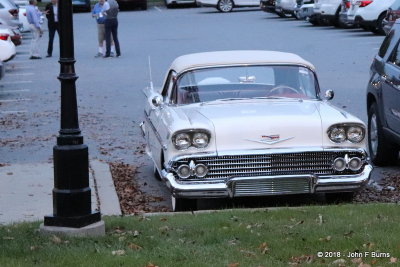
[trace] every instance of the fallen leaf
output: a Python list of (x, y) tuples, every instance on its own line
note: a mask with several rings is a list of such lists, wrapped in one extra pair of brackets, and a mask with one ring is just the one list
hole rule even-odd
[(342, 259), (338, 259), (336, 260), (331, 263), (332, 265), (345, 266), (346, 262), (346, 260)]
[(327, 236), (323, 238), (318, 239), (320, 240), (318, 241), (325, 242), (329, 242), (331, 240), (331, 236)]
[(355, 258), (350, 261), (356, 264), (358, 264), (362, 263), (362, 258)]
[(292, 256), (290, 260), (289, 265), (294, 266), (296, 266), (305, 263), (309, 264), (313, 262), (314, 256), (312, 255), (303, 255), (295, 257)]
[(266, 242), (262, 242), (264, 243), (260, 244), (258, 248), (261, 252), (261, 254), (266, 254), (268, 251), (269, 250), (268, 245)]
[(52, 235), (51, 240), (54, 244), (58, 244), (62, 243), (62, 242), (61, 238), (57, 237), (56, 235)]
[(38, 246), (30, 246), (30, 250), (32, 251), (36, 251), (40, 249), (40, 247)]
[(369, 242), (365, 244), (363, 244), (363, 247), (369, 249), (369, 250), (373, 248), (374, 247), (374, 243)]
[(354, 233), (352, 230), (348, 232), (343, 234), (346, 238), (351, 238)]
[(159, 266), (152, 264), (154, 263), (149, 263), (145, 266), (148, 267), (157, 267)]
[(125, 255), (126, 251), (125, 253), (125, 250), (115, 250), (117, 251), (112, 251), (112, 255), (116, 256), (120, 256)]
[(138, 250), (142, 249), (142, 247), (138, 245), (133, 243), (129, 243), (128, 246), (128, 247), (133, 250)]
[(397, 258), (393, 257), (391, 257), (389, 261), (391, 263), (396, 263), (397, 262)]
[(159, 220), (164, 222), (168, 220), (166, 217), (162, 217), (163, 218), (159, 218), (161, 219)]
[(234, 263), (230, 263), (226, 266), (229, 267), (236, 267), (240, 265), (240, 263), (236, 262)]
[(134, 238), (135, 237), (139, 236), (139, 233), (136, 229), (133, 233)]

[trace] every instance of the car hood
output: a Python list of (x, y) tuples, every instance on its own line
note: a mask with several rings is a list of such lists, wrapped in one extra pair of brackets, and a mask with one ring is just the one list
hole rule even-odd
[[(217, 151), (239, 150), (278, 148), (323, 147), (327, 141), (327, 136), (326, 131), (332, 124), (340, 122), (349, 122), (352, 116), (321, 101), (267, 101), (248, 102), (237, 100), (229, 103), (223, 103), (192, 105), (185, 107), (183, 111), (188, 119), (192, 122), (201, 121), (203, 125), (208, 120), (209, 128), (214, 130), (212, 138), (215, 143), (215, 147)], [(337, 119), (343, 118), (343, 121)], [(321, 118), (325, 118), (323, 122)]]

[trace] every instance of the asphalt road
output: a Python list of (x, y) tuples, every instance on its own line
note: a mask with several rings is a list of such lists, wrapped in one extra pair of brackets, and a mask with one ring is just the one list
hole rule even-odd
[[(283, 19), (256, 9), (237, 9), (230, 13), (223, 14), (212, 8), (187, 8), (167, 9), (155, 6), (145, 11), (122, 11), (119, 16), (119, 35), (123, 57), (106, 59), (93, 57), (97, 52), (97, 39), (96, 24), (89, 13), (74, 14), (75, 66), (78, 77), (77, 88), (81, 130), (90, 149), (90, 157), (108, 161), (121, 161), (140, 166), (140, 178), (145, 190), (158, 194), (165, 194), (165, 190), (152, 178), (152, 168), (147, 157), (143, 153), (143, 141), (138, 126), (143, 116), (144, 97), (141, 90), (149, 85), (148, 57), (151, 57), (154, 86), (161, 86), (170, 62), (179, 55), (196, 52), (219, 50), (255, 49), (284, 51), (296, 53), (315, 65), (322, 90), (332, 89), (336, 92), (332, 103), (343, 108), (366, 121), (365, 91), (369, 75), (369, 67), (384, 38), (359, 29), (337, 29), (333, 27), (314, 27), (309, 23), (292, 19)], [(58, 40), (55, 40), (53, 57), (35, 61), (28, 60), (29, 35), (25, 35), (22, 46), (17, 48), (18, 56), (7, 64), (6, 76), (0, 83), (0, 163), (51, 161), (52, 150), (59, 127), (59, 84)], [(42, 54), (44, 57), (47, 46), (47, 31), (42, 41)]]

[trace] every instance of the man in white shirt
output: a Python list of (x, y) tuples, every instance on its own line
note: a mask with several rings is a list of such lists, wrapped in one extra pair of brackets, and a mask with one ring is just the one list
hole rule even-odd
[(30, 59), (41, 59), (39, 52), (39, 41), (42, 36), (43, 32), (41, 28), (40, 21), (40, 17), (42, 13), (38, 10), (37, 6), (37, 1), (35, 0), (29, 0), (29, 4), (26, 8), (26, 15), (33, 37), (31, 42), (30, 55)]

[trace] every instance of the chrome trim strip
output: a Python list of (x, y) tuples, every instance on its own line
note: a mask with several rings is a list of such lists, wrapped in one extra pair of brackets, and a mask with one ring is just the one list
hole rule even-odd
[(145, 116), (146, 122), (149, 122), (147, 123), (151, 126), (150, 127), (153, 131), (157, 139), (162, 147), (163, 147), (163, 145), (161, 137), (157, 131), (155, 127), (149, 118), (146, 112), (145, 111)]

